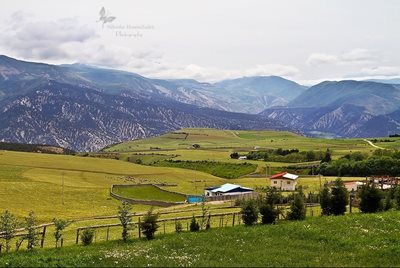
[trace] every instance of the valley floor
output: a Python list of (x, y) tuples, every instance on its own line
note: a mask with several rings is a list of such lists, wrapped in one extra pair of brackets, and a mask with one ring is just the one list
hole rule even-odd
[(83, 266), (87, 267), (112, 266), (249, 266), (382, 266), (390, 267), (400, 266), (400, 232), (399, 228), (400, 218), (400, 212), (395, 211), (376, 214), (354, 214), (336, 217), (316, 217), (297, 222), (284, 222), (271, 226), (237, 227), (213, 229), (196, 233), (185, 233), (157, 236), (155, 240), (149, 241), (134, 239), (126, 243), (118, 241), (99, 243), (88, 246), (71, 246), (60, 249), (39, 250), (27, 253), (20, 252), (3, 255), (0, 259), (0, 266), (24, 266), (28, 267), (37, 266)]

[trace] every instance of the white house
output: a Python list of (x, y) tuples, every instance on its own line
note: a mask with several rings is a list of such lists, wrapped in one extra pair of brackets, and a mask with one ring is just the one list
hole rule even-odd
[(249, 193), (254, 191), (253, 189), (233, 184), (227, 183), (223, 185), (216, 187), (209, 187), (205, 189), (205, 196), (210, 196), (229, 195), (233, 195), (244, 194)]
[(287, 172), (283, 172), (283, 173), (276, 174), (272, 176), (271, 177), (271, 186), (274, 187), (278, 188), (281, 190), (290, 191), (294, 191), (296, 188), (297, 180), (298, 176)]
[(246, 160), (247, 158), (247, 156), (241, 156), (237, 159), (242, 160)]
[(344, 182), (344, 185), (349, 192), (354, 191), (356, 191), (364, 185), (366, 183), (359, 181), (346, 181), (348, 182)]

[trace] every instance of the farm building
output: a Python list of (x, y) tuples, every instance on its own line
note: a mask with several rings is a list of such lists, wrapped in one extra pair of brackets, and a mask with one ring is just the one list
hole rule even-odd
[(354, 191), (356, 191), (364, 185), (366, 183), (359, 181), (346, 181), (348, 182), (344, 182), (344, 184), (346, 188), (349, 192)]
[(271, 177), (271, 186), (274, 187), (278, 188), (281, 190), (290, 191), (294, 191), (296, 188), (297, 180), (298, 176), (287, 172), (282, 172), (284, 173), (279, 173), (272, 176)]
[(237, 159), (242, 160), (246, 160), (247, 158), (247, 156), (241, 156)]
[(205, 196), (212, 196), (229, 195), (233, 195), (246, 194), (254, 191), (253, 189), (233, 184), (227, 183), (223, 185), (216, 187), (209, 187), (205, 189)]

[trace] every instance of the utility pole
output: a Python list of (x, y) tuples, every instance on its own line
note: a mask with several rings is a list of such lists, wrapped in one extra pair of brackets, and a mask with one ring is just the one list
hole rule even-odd
[(64, 171), (62, 174), (62, 205), (64, 205)]

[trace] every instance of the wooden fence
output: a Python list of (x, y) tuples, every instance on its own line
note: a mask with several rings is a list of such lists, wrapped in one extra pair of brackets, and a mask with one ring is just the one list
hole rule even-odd
[(209, 196), (205, 196), (205, 201), (209, 202), (210, 201), (219, 201), (234, 200), (238, 200), (236, 199), (243, 200), (254, 199), (258, 198), (259, 194), (258, 192), (252, 192), (248, 193), (231, 195), (225, 195)]
[[(159, 228), (158, 232), (163, 234), (176, 232), (176, 227), (178, 222), (187, 221), (185, 230), (190, 231), (189, 222), (192, 218), (199, 219), (204, 218), (208, 220), (209, 219), (212, 226), (213, 227), (223, 227), (239, 225), (241, 224), (240, 212), (230, 212), (228, 213), (217, 213), (204, 215), (198, 215), (179, 217), (159, 219), (156, 223), (159, 223)], [(110, 229), (114, 227), (119, 227), (123, 226), (119, 223), (112, 224), (107, 224), (90, 226), (82, 227), (77, 228), (76, 232), (76, 236), (75, 243), (78, 244), (79, 240), (81, 234), (83, 230), (91, 229), (95, 230), (95, 235), (98, 230), (104, 230), (105, 232), (104, 240), (106, 241), (110, 240)], [(130, 226), (136, 229), (138, 238), (142, 238), (141, 221), (141, 217), (139, 217), (137, 222), (131, 222)], [(219, 225), (216, 226), (216, 218)]]

